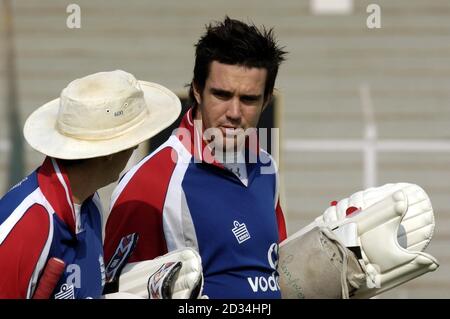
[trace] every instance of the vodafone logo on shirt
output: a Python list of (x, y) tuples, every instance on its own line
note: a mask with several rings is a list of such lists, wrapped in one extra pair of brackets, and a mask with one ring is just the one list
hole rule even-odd
[(273, 271), (270, 276), (260, 276), (248, 277), (247, 279), (251, 288), (253, 292), (258, 292), (260, 291), (265, 292), (269, 290), (272, 291), (276, 291), (280, 290), (279, 281), (279, 276), (276, 270), (278, 263), (278, 244), (274, 243), (269, 247), (267, 255), (269, 264)]

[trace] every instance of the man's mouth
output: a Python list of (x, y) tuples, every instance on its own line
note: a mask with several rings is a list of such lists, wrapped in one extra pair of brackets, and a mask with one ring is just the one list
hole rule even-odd
[(243, 132), (243, 129), (239, 127), (227, 126), (220, 126), (220, 128), (225, 136), (235, 136)]

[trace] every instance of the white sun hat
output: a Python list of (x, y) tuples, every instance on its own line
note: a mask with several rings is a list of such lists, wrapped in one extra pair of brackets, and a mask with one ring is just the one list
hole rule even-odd
[(131, 148), (152, 137), (173, 123), (178, 117), (181, 111), (181, 102), (175, 94), (159, 84), (137, 80), (133, 75), (121, 70), (117, 70), (109, 72), (100, 72), (72, 81), (61, 93), (60, 97), (49, 102), (40, 107), (28, 117), (24, 126), (24, 136), (31, 147), (46, 155), (61, 159), (84, 159), (108, 155)]

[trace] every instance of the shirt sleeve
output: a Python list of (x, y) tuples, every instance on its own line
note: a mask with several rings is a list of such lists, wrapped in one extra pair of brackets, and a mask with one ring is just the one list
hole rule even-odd
[[(43, 255), (46, 244), (49, 239), (50, 221), (50, 217), (46, 210), (41, 206), (36, 204), (28, 209), (28, 211), (13, 225), (8, 234), (0, 244), (0, 299), (10, 298), (17, 299), (22, 299), (31, 297), (34, 285), (33, 278), (37, 278), (44, 265), (40, 265), (39, 261), (48, 257)], [(7, 219), (2, 225), (3, 226), (12, 221)]]
[(279, 243), (280, 243), (287, 238), (287, 234), (285, 220), (283, 212), (280, 203), (279, 185), (280, 185), (278, 170), (278, 168), (275, 161), (272, 159), (275, 169), (275, 185), (274, 200), (276, 217), (278, 229), (279, 239)]
[(280, 203), (279, 199), (278, 198), (276, 209), (276, 215), (278, 227), (279, 239), (279, 243), (280, 243), (287, 238), (287, 234), (285, 221), (282, 209)]

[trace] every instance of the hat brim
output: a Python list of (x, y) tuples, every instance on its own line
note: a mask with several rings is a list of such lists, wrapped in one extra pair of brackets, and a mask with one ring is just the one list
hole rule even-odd
[(159, 84), (142, 81), (139, 82), (144, 93), (144, 98), (149, 109), (147, 117), (142, 123), (124, 134), (114, 138), (105, 140), (82, 140), (67, 136), (59, 133), (56, 127), (60, 99), (58, 98), (47, 103), (39, 108), (29, 116), (25, 123), (23, 131), (25, 138), (32, 148), (44, 154), (55, 158), (64, 159), (84, 159), (98, 157), (113, 154), (133, 147), (154, 136), (172, 124), (179, 117), (181, 110), (181, 103), (177, 96), (172, 92)]

